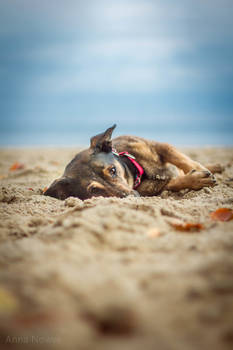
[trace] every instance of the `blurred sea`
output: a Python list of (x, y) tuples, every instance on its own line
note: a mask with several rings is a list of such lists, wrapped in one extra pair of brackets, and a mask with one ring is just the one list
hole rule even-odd
[(221, 120), (221, 118), (215, 121), (206, 119), (198, 120), (194, 118), (186, 119), (185, 123), (183, 120), (171, 121), (155, 121), (141, 120), (136, 122), (124, 120), (119, 121), (115, 120), (105, 121), (97, 119), (93, 121), (84, 118), (83, 120), (69, 121), (64, 119), (56, 120), (50, 120), (43, 122), (31, 119), (12, 124), (7, 124), (8, 128), (3, 128), (0, 132), (0, 147), (11, 146), (85, 146), (89, 145), (90, 137), (104, 131), (107, 128), (111, 126), (116, 122), (117, 126), (114, 132), (113, 137), (121, 135), (134, 135), (169, 143), (179, 146), (233, 146), (233, 124), (232, 119), (228, 120)]

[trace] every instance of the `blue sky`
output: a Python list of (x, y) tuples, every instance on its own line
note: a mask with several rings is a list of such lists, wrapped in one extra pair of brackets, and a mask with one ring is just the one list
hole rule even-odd
[(233, 144), (233, 0), (227, 0), (158, 0), (88, 0), (82, 1), (66, 0), (0, 0), (0, 113), (1, 121), (0, 144), (5, 145), (38, 144), (83, 144), (88, 142), (88, 137), (116, 122), (118, 126), (118, 134), (129, 133), (179, 144)]

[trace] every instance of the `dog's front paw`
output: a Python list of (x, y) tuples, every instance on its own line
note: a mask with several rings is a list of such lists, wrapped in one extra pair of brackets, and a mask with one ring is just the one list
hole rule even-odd
[(192, 170), (191, 170), (189, 174), (187, 174), (189, 181), (189, 188), (194, 190), (198, 190), (203, 188), (204, 187), (212, 187), (216, 185), (217, 183), (217, 181), (215, 177), (210, 171), (206, 170), (198, 171), (194, 169)]

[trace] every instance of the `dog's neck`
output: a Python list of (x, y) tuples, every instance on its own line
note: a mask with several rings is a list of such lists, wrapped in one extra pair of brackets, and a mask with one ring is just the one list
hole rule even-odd
[(121, 164), (123, 167), (125, 171), (125, 177), (129, 186), (133, 188), (134, 186), (135, 179), (137, 175), (137, 170), (131, 161), (126, 157), (119, 157), (118, 159)]

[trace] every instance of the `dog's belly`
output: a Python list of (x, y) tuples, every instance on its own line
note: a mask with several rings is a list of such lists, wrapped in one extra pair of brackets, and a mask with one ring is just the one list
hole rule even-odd
[(137, 189), (137, 190), (141, 196), (152, 196), (160, 194), (171, 179), (176, 177), (180, 175), (180, 169), (179, 169), (175, 166), (171, 164), (165, 164), (161, 167), (155, 167), (154, 170), (153, 174), (148, 175), (144, 174), (146, 175), (141, 184)]

